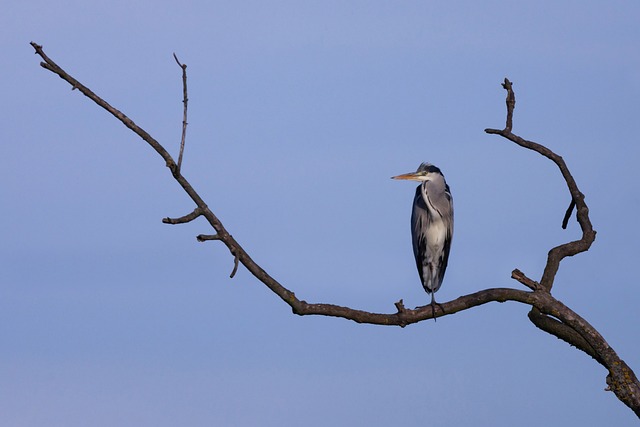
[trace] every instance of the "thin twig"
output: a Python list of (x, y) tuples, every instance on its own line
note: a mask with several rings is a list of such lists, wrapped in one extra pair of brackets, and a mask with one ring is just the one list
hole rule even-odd
[(182, 70), (183, 94), (183, 113), (182, 132), (179, 155), (177, 165), (178, 174), (180, 172), (185, 144), (186, 137), (187, 123), (188, 98), (187, 91), (187, 72), (186, 74), (187, 65), (180, 62), (177, 57), (175, 53), (173, 53), (173, 57)]
[(166, 224), (182, 224), (190, 222), (194, 220), (203, 214), (203, 210), (198, 207), (191, 213), (181, 217), (177, 218), (171, 218), (167, 217), (162, 219), (162, 222)]

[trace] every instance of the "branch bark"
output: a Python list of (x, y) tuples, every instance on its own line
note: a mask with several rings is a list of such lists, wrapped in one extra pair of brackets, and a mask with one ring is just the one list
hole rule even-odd
[[(479, 291), (433, 307), (429, 305), (412, 309), (405, 308), (402, 300), (395, 303), (396, 312), (387, 314), (370, 312), (331, 304), (311, 303), (299, 299), (257, 264), (226, 229), (182, 174), (180, 168), (167, 151), (154, 138), (121, 112), (113, 107), (62, 69), (45, 54), (41, 45), (31, 42), (35, 51), (42, 59), (41, 66), (57, 75), (98, 105), (106, 110), (150, 145), (163, 159), (175, 179), (196, 205), (193, 212), (180, 218), (166, 218), (162, 221), (169, 224), (186, 223), (200, 216), (204, 217), (217, 234), (196, 236), (199, 241), (219, 240), (227, 247), (234, 259), (233, 277), (240, 263), (254, 276), (291, 307), (293, 313), (300, 315), (318, 315), (344, 318), (355, 322), (402, 327), (429, 319), (455, 313), (492, 302), (514, 301), (532, 306), (528, 317), (538, 328), (559, 338), (589, 355), (608, 370), (607, 383), (610, 390), (640, 417), (640, 384), (634, 373), (601, 336), (588, 322), (551, 295), (552, 286), (561, 261), (565, 258), (588, 250), (595, 238), (596, 233), (593, 229), (589, 217), (589, 210), (578, 187), (562, 157), (542, 145), (524, 139), (512, 133), (515, 96), (511, 82), (505, 78), (503, 86), (507, 92), (507, 117), (505, 129), (485, 129), (486, 133), (499, 135), (523, 147), (534, 151), (548, 158), (557, 165), (568, 188), (571, 198), (570, 206), (563, 219), (563, 228), (568, 221), (575, 205), (577, 209), (577, 220), (582, 230), (582, 239), (553, 247), (549, 252), (545, 269), (540, 282), (532, 280), (519, 270), (514, 270), (512, 277), (532, 291), (506, 288), (491, 288)], [(177, 62), (183, 69), (185, 116), (183, 122), (183, 146), (186, 127), (186, 67)]]

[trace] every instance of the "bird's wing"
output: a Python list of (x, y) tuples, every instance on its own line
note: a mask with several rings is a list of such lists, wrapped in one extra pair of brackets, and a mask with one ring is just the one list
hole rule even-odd
[(445, 195), (448, 213), (444, 216), (445, 220), (446, 234), (443, 249), (442, 257), (440, 261), (439, 278), (440, 283), (442, 283), (447, 266), (451, 247), (454, 225), (454, 214), (453, 199), (448, 185), (446, 185)]
[(425, 257), (427, 252), (427, 244), (426, 233), (423, 232), (428, 226), (430, 220), (428, 211), (421, 192), (421, 186), (417, 186), (413, 206), (411, 220), (412, 242), (414, 255), (421, 283), (424, 284), (423, 271), (423, 257)]

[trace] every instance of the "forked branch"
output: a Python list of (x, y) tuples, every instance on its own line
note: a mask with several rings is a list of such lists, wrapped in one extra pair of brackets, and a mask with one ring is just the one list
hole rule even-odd
[(512, 133), (512, 124), (515, 105), (515, 96), (512, 82), (505, 78), (503, 86), (507, 92), (507, 121), (505, 129), (501, 130), (495, 129), (485, 129), (486, 133), (499, 135), (523, 147), (534, 151), (548, 158), (557, 165), (568, 188), (571, 198), (570, 205), (563, 219), (563, 228), (565, 228), (574, 206), (577, 206), (577, 219), (583, 234), (580, 240), (563, 244), (554, 248), (549, 252), (546, 266), (540, 283), (547, 291), (551, 291), (552, 286), (561, 261), (565, 258), (588, 250), (595, 239), (596, 234), (589, 219), (589, 210), (584, 200), (584, 196), (580, 191), (563, 158), (547, 148), (535, 142), (526, 140)]
[[(514, 270), (512, 277), (532, 291), (506, 288), (490, 288), (437, 305), (435, 310), (431, 305), (407, 310), (401, 300), (395, 303), (396, 312), (387, 314), (375, 313), (331, 304), (311, 303), (298, 299), (294, 293), (286, 288), (259, 266), (230, 234), (182, 174), (180, 159), (177, 165), (161, 144), (121, 112), (113, 107), (66, 72), (47, 56), (40, 45), (32, 42), (34, 50), (42, 59), (41, 66), (57, 75), (115, 117), (150, 145), (164, 160), (172, 175), (194, 202), (194, 212), (179, 218), (164, 218), (163, 223), (178, 224), (189, 222), (201, 216), (205, 218), (216, 234), (202, 234), (197, 237), (199, 241), (219, 240), (227, 247), (234, 259), (233, 277), (240, 263), (254, 276), (291, 307), (292, 311), (299, 315), (317, 315), (339, 317), (361, 323), (403, 327), (407, 325), (440, 316), (450, 315), (491, 302), (514, 301), (532, 306), (529, 317), (533, 323), (541, 329), (560, 338), (588, 354), (608, 369), (607, 383), (616, 396), (640, 416), (640, 385), (633, 371), (622, 361), (599, 333), (581, 317), (553, 297), (550, 293), (557, 270), (562, 259), (587, 250), (595, 238), (584, 199), (562, 158), (545, 147), (512, 134), (515, 95), (510, 81), (505, 79), (503, 86), (507, 92), (507, 117), (506, 126), (504, 130), (486, 129), (487, 133), (500, 135), (521, 146), (537, 152), (553, 161), (559, 168), (571, 194), (571, 203), (563, 221), (565, 226), (573, 210), (573, 206), (577, 207), (577, 218), (583, 233), (581, 240), (567, 243), (551, 249), (542, 278), (539, 283), (529, 278), (519, 270)], [(186, 65), (182, 65), (176, 58), (183, 71), (183, 134), (180, 153), (182, 154), (186, 129)]]

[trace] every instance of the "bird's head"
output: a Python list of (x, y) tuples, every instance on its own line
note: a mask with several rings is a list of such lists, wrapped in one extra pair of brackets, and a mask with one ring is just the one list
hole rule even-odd
[(442, 178), (443, 176), (441, 170), (437, 167), (431, 164), (427, 163), (422, 163), (418, 168), (416, 172), (407, 173), (391, 177), (392, 179), (405, 180), (409, 180), (422, 182), (431, 181), (435, 178), (438, 177)]

